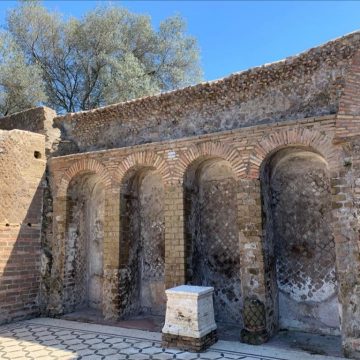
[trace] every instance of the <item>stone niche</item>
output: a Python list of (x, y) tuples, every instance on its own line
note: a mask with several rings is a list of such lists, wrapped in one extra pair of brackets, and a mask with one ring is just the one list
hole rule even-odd
[(69, 185), (67, 196), (67, 225), (65, 255), (64, 304), (65, 312), (86, 308), (91, 308), (101, 312), (103, 304), (103, 250), (104, 228), (105, 202), (105, 191), (103, 185), (95, 174), (84, 174), (74, 179)]
[(240, 253), (238, 237), (237, 202), (237, 184), (234, 172), (227, 161), (216, 158), (201, 159), (191, 165), (186, 174), (184, 191), (185, 199), (186, 260), (186, 278), (188, 284), (202, 286), (210, 286), (214, 288), (214, 306), (216, 322), (242, 324), (241, 313), (241, 306), (242, 302), (240, 276)]
[(335, 243), (331, 228), (331, 200), (330, 183), (327, 164), (321, 156), (306, 148), (289, 148), (277, 152), (267, 163), (263, 170), (262, 181), (264, 228), (265, 263), (268, 291), (271, 295), (274, 317), (271, 332), (277, 328), (298, 330), (326, 334), (339, 334), (339, 304), (337, 294), (338, 288), (335, 267)]
[(121, 301), (121, 316), (126, 317), (139, 314), (165, 315), (165, 285), (164, 281), (165, 261), (165, 231), (164, 208), (164, 188), (161, 176), (155, 171), (149, 168), (141, 168), (130, 171), (123, 180), (121, 191), (121, 227), (122, 231), (121, 242), (121, 277), (120, 289)]
[(166, 290), (167, 299), (166, 316), (165, 324), (162, 331), (162, 345), (165, 347), (173, 347), (193, 351), (202, 351), (206, 349), (217, 341), (216, 329), (217, 327), (214, 319), (213, 296), (214, 289), (210, 287), (193, 286), (184, 285)]

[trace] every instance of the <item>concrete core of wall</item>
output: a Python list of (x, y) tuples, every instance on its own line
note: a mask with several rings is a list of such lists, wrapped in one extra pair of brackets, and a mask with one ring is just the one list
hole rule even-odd
[(274, 314), (274, 320), (280, 328), (293, 329), (321, 333), (339, 334), (339, 306), (337, 294), (338, 290), (335, 267), (335, 244), (331, 228), (331, 203), (330, 182), (326, 162), (321, 156), (307, 149), (291, 148), (276, 153), (264, 167), (262, 183), (264, 218), (264, 233), (268, 289), (272, 296), (272, 305), (275, 309)]
[(189, 167), (185, 183), (185, 207), (187, 247), (187, 280), (189, 284), (214, 287), (214, 305), (216, 321), (242, 324), (241, 313), (242, 300), (240, 282), (240, 252), (238, 238), (236, 183), (235, 176), (228, 162), (220, 159), (208, 159)]
[(64, 307), (67, 312), (77, 309), (87, 307), (99, 310), (102, 310), (103, 278), (103, 251), (105, 198), (104, 187), (95, 174), (87, 174), (76, 178), (70, 183), (68, 193), (67, 224), (67, 234), (65, 262), (65, 276)]
[(165, 261), (165, 231), (164, 208), (164, 186), (160, 175), (154, 170), (146, 168), (132, 171), (125, 177), (122, 185), (121, 198), (122, 245), (120, 249), (120, 254), (122, 261), (122, 269), (123, 279), (121, 283), (120, 294), (128, 294), (122, 297), (122, 314), (126, 316), (141, 313), (148, 313), (159, 315), (165, 315), (165, 285), (164, 281)]

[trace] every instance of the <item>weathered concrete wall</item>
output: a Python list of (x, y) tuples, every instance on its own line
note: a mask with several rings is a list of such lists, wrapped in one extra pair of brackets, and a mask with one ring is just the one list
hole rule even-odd
[(41, 254), (42, 192), (46, 161), (44, 157), (45, 151), (45, 140), (43, 135), (36, 134), (23, 131), (14, 130), (12, 131), (0, 131), (0, 223), (0, 323), (32, 316), (39, 314), (40, 310), (40, 302)]
[[(279, 62), (255, 68), (235, 74), (223, 79), (155, 96), (139, 99), (94, 110), (70, 114), (56, 118), (55, 122), (62, 130), (64, 140), (73, 142), (74, 146), (82, 152), (98, 149), (106, 149), (180, 138), (262, 124), (272, 124), (277, 122), (338, 113), (340, 101), (342, 110), (351, 109), (351, 115), (360, 113), (352, 94), (353, 81), (348, 71), (354, 71), (354, 61), (359, 57), (360, 33), (353, 33)], [(69, 153), (75, 150), (68, 148)]]
[(142, 181), (139, 195), (140, 197), (140, 219), (142, 252), (139, 258), (141, 265), (141, 279), (140, 290), (141, 306), (142, 310), (148, 313), (165, 314), (165, 304), (166, 306), (164, 275), (165, 265), (165, 250), (164, 233), (165, 229), (164, 212), (165, 201), (164, 196), (164, 188), (161, 177), (157, 172), (151, 172), (146, 175)]
[(124, 294), (122, 302), (122, 316), (141, 313), (164, 314), (165, 310), (165, 294), (164, 271), (165, 260), (164, 227), (164, 189), (160, 175), (150, 169), (131, 170), (127, 175), (121, 188), (122, 196), (121, 201), (122, 237), (121, 252), (123, 268), (122, 273), (122, 284), (119, 292)]
[[(281, 151), (274, 155), (267, 166), (263, 187), (264, 197), (264, 204), (265, 214), (264, 225), (266, 233), (267, 249), (273, 245), (274, 250), (269, 250), (265, 257), (273, 256), (272, 266), (277, 268), (267, 270), (276, 273), (276, 282), (273, 286), (273, 291), (279, 291), (278, 299), (279, 313), (279, 327), (321, 333), (339, 333), (339, 305), (337, 297), (337, 284), (335, 266), (335, 243), (331, 227), (331, 205), (330, 182), (326, 161), (318, 155), (310, 151), (294, 148)], [(273, 275), (268, 275), (270, 280)]]
[(65, 259), (64, 304), (65, 312), (69, 312), (74, 310), (88, 307), (96, 309), (102, 310), (103, 294), (103, 245), (104, 235), (103, 231), (104, 225), (104, 187), (94, 174), (83, 175), (73, 181), (68, 190), (67, 229), (67, 233), (65, 253)]
[(0, 118), (0, 129), (5, 130), (9, 130), (18, 129), (41, 134), (45, 136), (45, 145), (47, 154), (57, 150), (58, 143), (60, 139), (60, 130), (53, 126), (53, 120), (56, 116), (56, 112), (50, 108), (44, 107), (37, 107), (7, 116)]

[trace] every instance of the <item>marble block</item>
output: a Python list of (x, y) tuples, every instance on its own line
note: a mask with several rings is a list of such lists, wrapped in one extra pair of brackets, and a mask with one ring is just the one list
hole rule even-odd
[(165, 325), (162, 330), (163, 336), (163, 341), (167, 347), (173, 346), (192, 350), (204, 350), (204, 347), (207, 347), (216, 342), (216, 324), (214, 319), (213, 298), (213, 287), (208, 287), (184, 285), (166, 290), (167, 301)]

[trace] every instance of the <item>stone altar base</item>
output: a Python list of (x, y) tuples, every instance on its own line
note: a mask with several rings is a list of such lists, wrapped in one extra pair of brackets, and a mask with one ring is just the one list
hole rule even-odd
[(185, 285), (166, 290), (167, 300), (167, 304), (165, 324), (162, 331), (162, 347), (173, 347), (189, 351), (203, 351), (216, 342), (217, 340), (216, 326), (214, 318), (213, 301), (213, 287), (205, 287)]
[(175, 348), (187, 351), (201, 352), (204, 351), (212, 345), (217, 342), (218, 338), (217, 337), (217, 331), (213, 329), (213, 331), (206, 335), (201, 338), (186, 337), (186, 336), (168, 334), (162, 333), (162, 347), (167, 348)]

